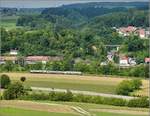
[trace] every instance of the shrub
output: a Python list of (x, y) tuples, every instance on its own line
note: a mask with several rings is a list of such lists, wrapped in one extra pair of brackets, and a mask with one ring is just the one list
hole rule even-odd
[(133, 92), (133, 88), (132, 84), (129, 80), (125, 80), (123, 81), (118, 85), (116, 89), (116, 93), (120, 95), (129, 95), (130, 92)]
[(102, 104), (118, 106), (122, 106), (137, 107), (148, 107), (149, 105), (149, 100), (146, 98), (145, 97), (136, 99), (129, 100), (129, 101), (119, 98), (104, 97), (98, 96), (93, 96), (78, 94), (73, 95), (70, 91), (62, 93), (50, 92), (49, 94), (43, 93), (31, 93), (27, 95), (27, 94), (23, 96), (22, 96), (18, 98), (25, 100), (23, 99), (28, 100), (42, 100), (59, 101), (63, 101), (78, 102), (89, 103)]
[(20, 80), (22, 82), (24, 82), (26, 79), (26, 77), (21, 77)]
[(141, 84), (142, 86), (142, 81), (139, 79), (133, 79), (135, 80), (132, 80), (128, 81), (130, 80), (125, 80), (120, 83), (116, 89), (116, 93), (120, 95), (129, 95), (131, 91), (132, 93), (135, 89), (136, 90), (140, 89)]
[(78, 102), (91, 103), (93, 103), (94, 99), (93, 100), (94, 97), (86, 95), (78, 94), (76, 95), (74, 95), (74, 97), (73, 101)]
[(103, 104), (105, 104), (117, 106), (125, 106), (126, 104), (126, 100), (119, 98), (109, 98), (105, 97), (107, 98), (103, 98)]
[(149, 101), (147, 97), (140, 97), (142, 98), (133, 99), (128, 102), (127, 106), (130, 107), (137, 107), (148, 108), (149, 106)]
[(140, 88), (142, 85), (142, 81), (139, 79), (135, 79), (131, 81), (132, 85), (134, 90), (140, 89)]
[(73, 94), (69, 91), (63, 93), (59, 93), (51, 92), (50, 95), (50, 100), (55, 101), (72, 101), (73, 97)]
[(0, 80), (1, 84), (1, 88), (7, 88), (7, 87), (10, 83), (11, 82), (9, 76), (4, 74), (3, 75), (2, 74), (0, 78), (1, 82)]
[(22, 84), (18, 82), (16, 82), (14, 83), (9, 85), (7, 90), (4, 91), (3, 95), (4, 99), (8, 100), (15, 99), (25, 94), (24, 88)]

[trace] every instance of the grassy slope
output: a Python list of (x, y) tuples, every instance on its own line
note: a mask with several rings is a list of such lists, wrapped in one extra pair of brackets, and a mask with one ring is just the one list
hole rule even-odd
[(102, 78), (91, 76), (85, 76), (67, 75), (54, 75), (48, 74), (50, 75), (44, 74), (33, 74), (21, 73), (23, 74), (17, 73), (7, 73), (11, 78), (14, 81), (19, 80), (21, 76), (23, 76), (27, 77), (27, 79), (25, 83), (25, 85), (30, 86), (44, 87), (57, 88), (67, 89), (82, 90), (98, 92), (107, 93), (115, 93), (115, 89), (116, 85), (123, 79), (114, 79)]
[(59, 113), (47, 112), (40, 111), (28, 110), (23, 109), (11, 108), (1, 108), (0, 111), (1, 116), (75, 116), (77, 115), (63, 113)]
[[(97, 92), (106, 93), (110, 93), (115, 94), (115, 89), (118, 84), (123, 80), (126, 78), (114, 78), (104, 77), (92, 76), (88, 76), (70, 75), (61, 75), (43, 74), (39, 74), (21, 73), (5, 73), (10, 76), (13, 81), (19, 81), (21, 76), (25, 76), (27, 79), (25, 83), (24, 84), (28, 86), (46, 87), (53, 88), (67, 89), (82, 90)], [(147, 95), (148, 93), (148, 81), (144, 80), (143, 81), (143, 88), (141, 92), (143, 95)]]
[[(95, 116), (148, 116), (148, 109), (142, 108), (143, 109), (137, 108), (133, 108), (121, 107), (106, 105), (91, 104), (83, 103), (79, 103), (61, 102), (49, 102), (51, 104), (53, 104), (52, 106), (59, 106), (58, 103), (62, 107), (67, 105), (69, 107), (73, 106), (77, 107), (78, 106), (82, 108)], [(31, 111), (30, 107), (35, 107), (31, 105), (30, 102), (26, 102), (29, 103), (28, 108), (30, 109), (27, 109), (23, 107), (19, 108), (14, 108), (9, 105), (9, 107), (1, 107), (0, 112), (1, 116), (30, 116), (28, 115), (37, 116), (80, 116), (76, 114), (66, 113), (61, 113), (58, 109), (58, 112), (51, 112), (34, 110), (32, 109)], [(35, 103), (36, 106), (38, 102), (33, 102), (31, 103)], [(17, 100), (15, 106), (17, 106), (18, 105)], [(50, 106), (49, 109), (50, 111), (52, 107)], [(12, 101), (13, 103), (16, 101)], [(44, 102), (48, 103), (48, 102), (45, 101)], [(57, 105), (54, 105), (55, 103)], [(26, 107), (27, 103), (25, 106)], [(102, 110), (105, 109), (104, 111)], [(44, 101), (40, 101), (42, 102)], [(23, 105), (23, 102), (22, 103)]]
[(17, 16), (4, 16), (6, 17), (1, 17), (0, 22), (0, 27), (3, 27), (9, 30), (10, 29), (17, 28), (16, 23), (16, 22), (18, 18)]
[[(78, 116), (76, 115), (71, 114), (59, 113), (54, 113), (50, 112), (52, 113), (39, 111), (29, 110), (20, 109), (12, 108), (1, 108), (0, 111), (1, 116)], [(98, 116), (136, 116), (138, 115), (123, 114), (112, 113), (104, 112), (95, 112), (95, 115)]]

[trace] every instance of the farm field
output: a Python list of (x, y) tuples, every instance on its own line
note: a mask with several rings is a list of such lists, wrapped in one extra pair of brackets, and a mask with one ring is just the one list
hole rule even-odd
[(27, 101), (1, 101), (1, 107), (0, 112), (1, 116), (30, 116), (28, 115), (37, 116), (81, 116), (82, 114), (72, 108), (77, 108), (79, 107), (88, 113), (88, 115), (86, 116), (148, 116), (148, 109), (129, 108), (123, 107), (110, 106), (106, 105), (101, 105), (91, 104), (81, 103), (57, 102), (45, 102), (47, 103), (40, 101), (42, 102), (33, 101), (35, 102)]
[[(91, 76), (87, 76), (81, 75), (83, 76), (77, 75), (68, 75), (50, 74), (40, 74), (22, 73), (4, 73), (10, 76), (11, 80), (15, 81), (19, 81), (20, 79), (20, 77), (25, 76), (27, 79), (24, 84), (25, 84), (25, 86), (45, 87), (52, 88), (67, 89), (88, 91), (104, 93), (115, 94), (115, 90), (116, 86), (123, 80), (128, 78), (124, 78), (106, 77)], [(148, 96), (148, 90), (149, 86), (148, 84), (148, 80), (143, 80), (143, 85), (141, 90), (136, 92), (136, 94), (145, 95), (143, 96)]]

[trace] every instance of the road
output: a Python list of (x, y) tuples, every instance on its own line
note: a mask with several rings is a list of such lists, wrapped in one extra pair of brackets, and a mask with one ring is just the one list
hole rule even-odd
[[(137, 97), (125, 96), (120, 95), (108, 94), (100, 93), (88, 91), (84, 91), (74, 90), (68, 90), (75, 94), (79, 94), (88, 95), (96, 96), (109, 97), (116, 98), (120, 98), (128, 100), (136, 98)], [(36, 87), (31, 87), (32, 90), (45, 91), (52, 92), (50, 91), (59, 92), (67, 92), (67, 90), (65, 89), (56, 89), (50, 88)]]

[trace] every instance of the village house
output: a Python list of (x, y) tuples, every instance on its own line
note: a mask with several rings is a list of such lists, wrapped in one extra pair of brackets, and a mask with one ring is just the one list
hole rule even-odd
[(18, 55), (18, 50), (14, 49), (11, 49), (10, 51), (10, 55)]
[(109, 52), (108, 51), (107, 56), (108, 61), (113, 62), (114, 54), (114, 52)]
[(148, 64), (150, 63), (150, 58), (145, 58), (145, 63)]
[(121, 57), (119, 61), (119, 65), (122, 66), (129, 66), (129, 61), (128, 57), (124, 56), (125, 57)]
[[(63, 57), (59, 57), (57, 56), (53, 57), (49, 56), (26, 56), (28, 57), (24, 57), (23, 59), (26, 64), (37, 64), (35, 63), (40, 62), (44, 64), (48, 62), (49, 61), (58, 61), (63, 60)], [(0, 64), (5, 64), (7, 60), (8, 61), (11, 61), (13, 63), (17, 63), (19, 59), (17, 56), (0, 56)]]
[(126, 36), (128, 36), (136, 31), (137, 28), (133, 26), (130, 26), (126, 27), (122, 27), (118, 29), (118, 33), (121, 35)]
[(45, 64), (49, 61), (59, 61), (63, 59), (62, 57), (57, 57), (59, 56), (54, 57), (48, 56), (27, 56), (25, 59), (25, 63), (28, 64), (36, 64), (38, 62), (42, 62), (40, 63)]
[(141, 39), (146, 38), (146, 33), (145, 29), (140, 29), (136, 31), (138, 35)]
[(150, 37), (150, 30), (148, 29), (144, 29), (139, 27), (129, 26), (127, 27), (122, 27), (118, 29), (116, 29), (119, 34), (123, 36), (128, 36), (132, 34), (137, 35), (142, 39), (146, 39)]
[(146, 31), (145, 34), (146, 32), (146, 37), (149, 38), (150, 38), (150, 27), (148, 27), (147, 29), (146, 27)]
[(17, 58), (16, 56), (0, 56), (0, 64), (5, 64), (7, 60), (8, 61), (11, 61), (12, 63), (16, 63), (18, 59)]
[(135, 59), (134, 58), (130, 58), (129, 56), (128, 61), (131, 66), (135, 66), (137, 64)]
[(49, 61), (49, 60), (48, 56), (28, 56), (25, 58), (25, 62), (28, 64), (37, 64), (35, 63), (40, 62), (44, 64)]

